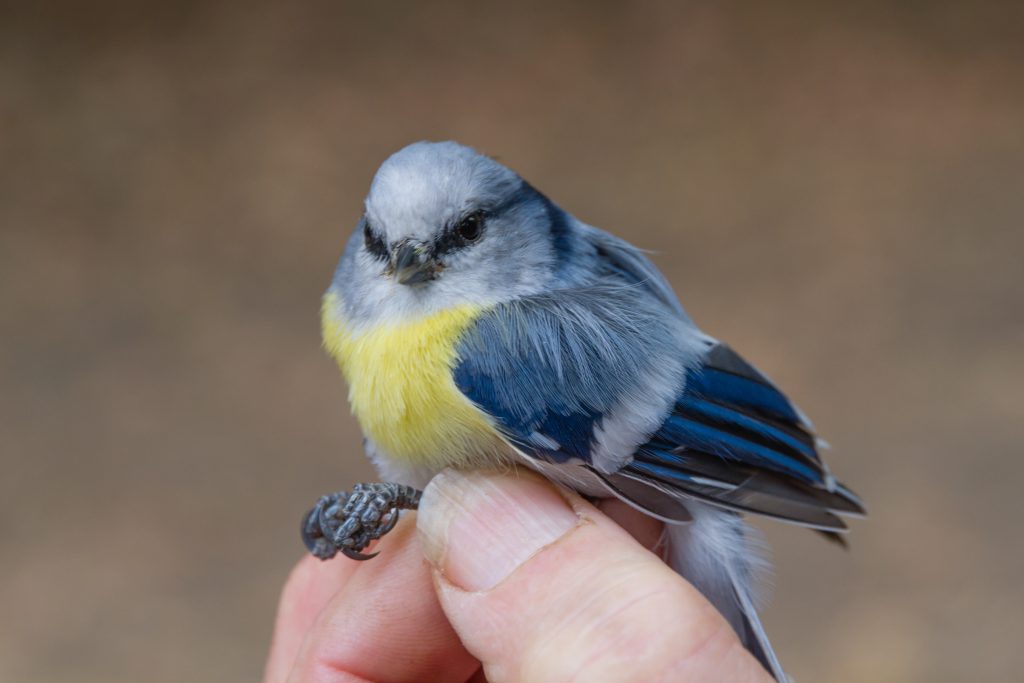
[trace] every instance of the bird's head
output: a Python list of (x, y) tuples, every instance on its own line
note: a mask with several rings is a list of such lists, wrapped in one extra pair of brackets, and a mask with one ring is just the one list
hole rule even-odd
[(386, 160), (375, 175), (365, 205), (365, 212), (338, 271), (345, 281), (335, 283), (347, 290), (346, 297), (356, 308), (379, 306), (432, 311), (463, 303), (489, 304), (540, 291), (550, 286), (568, 229), (565, 215), (512, 171), (492, 159), (454, 142), (420, 143), (409, 145)]

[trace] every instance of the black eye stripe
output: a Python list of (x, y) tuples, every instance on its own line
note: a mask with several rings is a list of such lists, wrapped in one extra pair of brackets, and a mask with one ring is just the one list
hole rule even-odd
[(385, 242), (370, 225), (369, 221), (364, 218), (363, 223), (363, 228), (364, 244), (368, 253), (380, 260), (387, 260), (388, 256), (388, 250)]
[(486, 226), (486, 215), (484, 211), (476, 211), (464, 216), (449, 227), (445, 231), (435, 242), (435, 250), (438, 255), (449, 253), (462, 249), (478, 241), (482, 236)]

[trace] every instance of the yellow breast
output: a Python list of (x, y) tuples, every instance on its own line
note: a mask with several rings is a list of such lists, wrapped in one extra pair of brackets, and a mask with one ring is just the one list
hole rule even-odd
[(338, 296), (330, 292), (324, 299), (322, 311), (322, 329), (325, 346), (338, 363), (348, 383), (351, 408), (366, 435), (390, 456), (420, 466), (438, 468), (468, 464), (472, 460), (503, 450), (501, 440), (490, 419), (459, 391), (453, 380), (452, 371), (457, 359), (456, 346), (461, 335), (485, 309), (472, 306), (458, 307), (409, 322), (381, 324), (366, 330), (353, 331), (344, 321)]

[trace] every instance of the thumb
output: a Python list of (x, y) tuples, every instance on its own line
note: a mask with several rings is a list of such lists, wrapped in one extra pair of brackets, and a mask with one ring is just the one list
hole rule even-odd
[(448, 471), (439, 474), (424, 491), (417, 522), (424, 552), (434, 568), (434, 581), (443, 610), (467, 649), (483, 663), (488, 680), (497, 683), (574, 680), (597, 681), (771, 681), (769, 676), (742, 646), (729, 626), (700, 593), (589, 503), (527, 472), (503, 475)]

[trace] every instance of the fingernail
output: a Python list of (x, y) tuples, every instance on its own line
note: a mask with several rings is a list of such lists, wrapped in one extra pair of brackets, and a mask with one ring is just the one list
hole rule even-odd
[(434, 478), (424, 492), (417, 516), (417, 524), (425, 554), (453, 585), (469, 591), (488, 590), (499, 583), (529, 558), (576, 526), (580, 520), (565, 499), (549, 486), (531, 474), (499, 475), (461, 472), (446, 470)]

